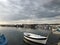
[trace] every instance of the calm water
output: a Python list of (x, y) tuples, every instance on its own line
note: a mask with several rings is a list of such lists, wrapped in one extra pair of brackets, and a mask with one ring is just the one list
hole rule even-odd
[[(6, 27), (0, 27), (0, 33), (6, 34), (5, 35), (8, 40), (8, 45), (29, 45), (29, 44), (24, 42), (23, 39), (23, 33), (25, 32), (29, 32), (38, 34), (46, 36), (49, 34), (49, 31), (43, 31), (45, 30), (41, 31), (40, 29), (28, 29), (22, 28), (18, 28)], [(42, 45), (40, 44), (30, 43), (30, 45), (34, 45), (32, 44), (37, 45)]]

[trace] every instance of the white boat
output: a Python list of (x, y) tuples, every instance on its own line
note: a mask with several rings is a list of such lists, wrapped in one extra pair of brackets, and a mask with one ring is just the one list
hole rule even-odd
[(24, 35), (24, 39), (37, 43), (46, 44), (47, 40), (47, 37), (35, 34), (31, 33), (26, 33), (25, 31)]
[(58, 28), (57, 31), (60, 32), (60, 28)]

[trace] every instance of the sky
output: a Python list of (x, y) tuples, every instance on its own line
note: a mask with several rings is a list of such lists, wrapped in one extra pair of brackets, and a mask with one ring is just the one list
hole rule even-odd
[(49, 23), (60, 23), (60, 0), (0, 0), (0, 24), (36, 24)]

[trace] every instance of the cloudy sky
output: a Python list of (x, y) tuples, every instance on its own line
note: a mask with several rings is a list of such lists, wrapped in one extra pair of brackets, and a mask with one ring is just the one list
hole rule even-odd
[(43, 23), (60, 23), (60, 0), (0, 0), (0, 24), (16, 24), (19, 23), (17, 24), (25, 23), (29, 23), (27, 24), (32, 23), (40, 23), (38, 24)]

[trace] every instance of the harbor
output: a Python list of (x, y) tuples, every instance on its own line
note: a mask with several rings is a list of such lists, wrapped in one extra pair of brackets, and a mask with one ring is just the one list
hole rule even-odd
[(0, 45), (60, 45), (60, 0), (0, 0)]
[[(47, 44), (46, 45), (60, 45), (59, 41), (60, 42), (60, 34), (53, 33), (49, 31), (42, 31), (40, 29), (26, 29), (26, 28), (15, 28), (15, 27), (0, 27), (0, 33), (3, 33), (6, 37), (8, 41), (8, 45), (33, 45), (34, 44), (34, 45), (42, 45), (42, 44), (36, 44), (36, 43), (33, 43), (28, 41), (27, 42), (24, 42), (24, 34), (23, 34), (24, 32), (30, 32), (30, 33), (41, 34), (43, 33), (44, 35), (46, 33), (48, 34), (50, 32), (49, 38), (48, 37)], [(41, 32), (42, 32), (42, 33)], [(43, 32), (44, 32), (44, 33)], [(28, 43), (29, 42), (29, 43)]]

